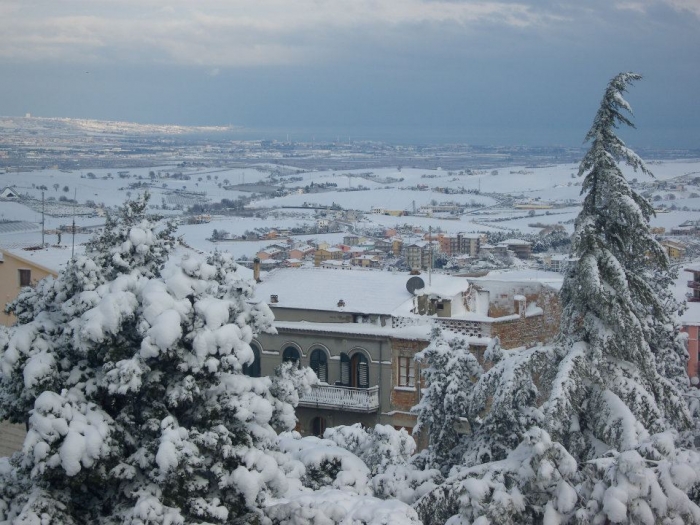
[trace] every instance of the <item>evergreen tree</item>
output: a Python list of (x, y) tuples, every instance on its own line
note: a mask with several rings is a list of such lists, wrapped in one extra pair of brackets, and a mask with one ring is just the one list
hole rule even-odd
[(498, 454), (466, 455), (462, 466), (453, 468), (450, 480), (415, 504), (425, 523), (529, 523), (628, 523), (633, 524), (700, 523), (700, 456), (694, 449), (690, 414), (683, 395), (688, 383), (683, 364), (685, 353), (678, 331), (677, 308), (668, 288), (671, 280), (666, 255), (649, 230), (652, 206), (629, 187), (617, 163), (621, 161), (648, 174), (644, 162), (615, 135), (618, 125), (633, 125), (626, 115), (631, 109), (623, 97), (628, 85), (641, 76), (624, 72), (611, 80), (586, 139), (592, 143), (580, 166), (585, 196), (572, 241), (572, 251), (578, 262), (570, 265), (562, 289), (563, 312), (560, 334), (553, 346), (503, 354), (503, 358), (478, 381), (469, 399), (472, 406), (487, 411), (484, 422), (491, 418), (487, 434), (476, 432), (472, 438), (478, 449), (497, 450)]
[(462, 338), (444, 339), (439, 329), (434, 329), (431, 344), (415, 357), (422, 365), (422, 375), (426, 385), (419, 403), (413, 410), (418, 416), (417, 424), (414, 428), (415, 432), (427, 431), (429, 438), (429, 445), (426, 453), (427, 465), (431, 468), (436, 468), (446, 475), (459, 458), (461, 439), (458, 428), (468, 421), (468, 401), (474, 382), (483, 372), (481, 365), (470, 351), (468, 343)]
[[(261, 506), (267, 497), (285, 493), (289, 469), (295, 468), (279, 450), (274, 425), (287, 430), (295, 425), (294, 412), (286, 401), (294, 397), (290, 390), (304, 379), (281, 372), (274, 383), (270, 378), (249, 378), (241, 369), (254, 358), (249, 343), (256, 332), (270, 329), (272, 314), (265, 304), (250, 306), (253, 284), (245, 279), (229, 255), (218, 253), (208, 257), (185, 255), (167, 260), (173, 245), (171, 230), (145, 217), (145, 199), (128, 203), (118, 218), (88, 246), (88, 257), (80, 257), (55, 279), (44, 280), (34, 291), (26, 291), (9, 309), (18, 315), (18, 324), (0, 335), (0, 418), (29, 423), (22, 452), (0, 462), (0, 522), (61, 524), (254, 523), (262, 518)], [(274, 396), (270, 390), (285, 394), (285, 400)]]
[(650, 231), (649, 222), (653, 209), (649, 202), (630, 188), (617, 163), (622, 160), (633, 168), (649, 173), (643, 161), (618, 138), (615, 131), (620, 124), (633, 125), (623, 112), (632, 110), (623, 97), (628, 84), (642, 77), (631, 73), (624, 73), (613, 78), (608, 86), (587, 138), (592, 144), (581, 163), (578, 175), (584, 176), (582, 191), (586, 193), (581, 212), (576, 221), (571, 252), (579, 261), (570, 265), (562, 290), (563, 315), (559, 342), (563, 357), (547, 408), (553, 437), (560, 440), (581, 459), (590, 459), (598, 440), (615, 449), (624, 450), (634, 447), (647, 435), (671, 429), (689, 429), (690, 419), (686, 404), (676, 385), (687, 384), (684, 368), (678, 365), (683, 352), (674, 319), (678, 307), (669, 301), (669, 293), (660, 288), (669, 285), (667, 256)]

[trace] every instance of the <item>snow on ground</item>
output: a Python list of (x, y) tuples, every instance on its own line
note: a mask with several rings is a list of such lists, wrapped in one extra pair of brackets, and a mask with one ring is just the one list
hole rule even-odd
[[(292, 167), (268, 165), (229, 169), (179, 167), (174, 165), (124, 170), (102, 169), (66, 172), (55, 170), (0, 174), (0, 187), (13, 186), (18, 192), (40, 198), (42, 193), (36, 187), (46, 185), (45, 198), (72, 197), (75, 188), (79, 204), (91, 200), (112, 207), (120, 206), (128, 196), (134, 196), (140, 191), (127, 188), (132, 182), (151, 182), (150, 171), (157, 177), (151, 189), (153, 206), (186, 204), (187, 198), (174, 193), (174, 188), (205, 193), (209, 201), (218, 202), (223, 198), (234, 199), (251, 193), (224, 189), (224, 185), (266, 183), (271, 175), (283, 182), (287, 188), (332, 182), (338, 185), (334, 191), (306, 194), (295, 194), (279, 198), (266, 197), (252, 202), (251, 207), (301, 206), (305, 202), (329, 206), (336, 203), (345, 208), (368, 211), (374, 207), (407, 211), (435, 202), (477, 203), (485, 208), (467, 208), (467, 213), (453, 221), (443, 217), (392, 216), (368, 214), (358, 228), (387, 227), (408, 224), (450, 233), (518, 230), (524, 233), (538, 233), (541, 225), (561, 224), (570, 232), (574, 230), (571, 221), (578, 214), (579, 206), (536, 211), (534, 218), (525, 210), (499, 207), (495, 199), (482, 193), (506, 193), (525, 200), (545, 202), (580, 202), (580, 178), (576, 176), (578, 167), (575, 163), (534, 168), (521, 166), (468, 172), (452, 170), (385, 167), (380, 169), (336, 170), (301, 172)], [(216, 228), (238, 236), (256, 228), (290, 228), (315, 222), (314, 209), (278, 209), (265, 218), (215, 217), (209, 224), (180, 226), (179, 233), (187, 243), (199, 250), (209, 251), (217, 248), (234, 253), (236, 257), (250, 257), (269, 244), (268, 241), (214, 244), (206, 240)], [(15, 247), (41, 243), (41, 213), (19, 203), (2, 201), (0, 205), (0, 220), (23, 221), (27, 224), (0, 227), (0, 247)], [(690, 185), (684, 188), (652, 190), (652, 195), (660, 195), (662, 199), (653, 204), (675, 205), (679, 209), (659, 214), (651, 220), (652, 226), (670, 229), (688, 220), (700, 220), (700, 203), (700, 198), (690, 196), (700, 192), (700, 188)], [(700, 161), (656, 161), (648, 165), (658, 181), (668, 181), (682, 175), (700, 176)], [(46, 216), (46, 230), (52, 230), (71, 223), (70, 204), (66, 203), (68, 214), (62, 217)], [(75, 223), (80, 226), (99, 227), (105, 222), (103, 218), (77, 215)], [(457, 189), (480, 190), (482, 194), (447, 194), (431, 190), (436, 187)], [(629, 180), (648, 182), (654, 179), (623, 166)], [(164, 177), (177, 172), (188, 175), (191, 180), (177, 180)], [(337, 191), (341, 189), (357, 188), (361, 185), (372, 189), (368, 191)], [(159, 213), (178, 216), (180, 211), (158, 209)], [(329, 237), (329, 242), (341, 242), (342, 234)], [(426, 184), (430, 190), (406, 189)], [(119, 171), (128, 172), (129, 178), (119, 178)], [(56, 236), (49, 235), (46, 242), (56, 243)], [(62, 244), (69, 242), (69, 235), (63, 234)], [(76, 240), (83, 243), (86, 237), (78, 235)], [(301, 177), (302, 181), (291, 181), (290, 177)], [(89, 172), (94, 173), (95, 179), (87, 178)]]
[(392, 210), (412, 211), (414, 200), (417, 209), (432, 202), (440, 203), (447, 201), (484, 206), (492, 205), (496, 203), (494, 199), (482, 195), (468, 194), (447, 194), (431, 191), (418, 191), (400, 190), (395, 188), (387, 189), (382, 188), (368, 191), (356, 191), (342, 192), (334, 191), (306, 194), (294, 194), (278, 198), (255, 201), (255, 207), (301, 206), (305, 203), (313, 203), (323, 206), (330, 206), (334, 203), (339, 203), (342, 207), (369, 212), (372, 208), (382, 208)]

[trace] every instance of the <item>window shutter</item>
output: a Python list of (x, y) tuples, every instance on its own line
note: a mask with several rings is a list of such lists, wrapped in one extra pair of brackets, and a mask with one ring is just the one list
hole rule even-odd
[(347, 386), (350, 384), (350, 360), (346, 354), (341, 354), (341, 368), (340, 373), (341, 378), (340, 383)]
[(369, 388), (369, 377), (368, 362), (359, 362), (358, 365), (358, 386), (361, 388)]

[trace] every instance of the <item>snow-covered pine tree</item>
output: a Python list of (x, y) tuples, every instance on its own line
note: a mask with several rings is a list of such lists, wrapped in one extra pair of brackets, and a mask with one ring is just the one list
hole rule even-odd
[(18, 314), (19, 324), (0, 335), (0, 418), (28, 422), (29, 431), (22, 452), (0, 463), (0, 523), (110, 524), (255, 523), (262, 515), (259, 508), (266, 496), (282, 494), (289, 483), (287, 457), (279, 451), (273, 423), (287, 429), (295, 424), (292, 409), (271, 394), (270, 378), (250, 378), (242, 373), (242, 366), (254, 358), (249, 343), (256, 332), (270, 329), (272, 315), (266, 305), (251, 306), (252, 283), (243, 276), (229, 255), (215, 254), (207, 258), (186, 254), (165, 263), (173, 243), (145, 214), (145, 206), (128, 203), (119, 218), (88, 247), (91, 257), (80, 257), (55, 279), (41, 282), (35, 291), (28, 291), (10, 308)]
[(462, 338), (445, 339), (437, 327), (433, 332), (430, 345), (415, 357), (422, 365), (422, 376), (425, 381), (422, 398), (413, 410), (417, 415), (417, 423), (414, 432), (428, 431), (429, 444), (426, 454), (428, 467), (438, 469), (444, 474), (448, 473), (452, 466), (459, 461), (461, 439), (458, 428), (468, 421), (468, 400), (475, 380), (484, 372), (476, 357), (470, 352), (468, 342)]
[(678, 306), (669, 302), (669, 292), (660, 288), (669, 284), (667, 255), (650, 232), (649, 221), (654, 211), (649, 202), (630, 188), (618, 164), (622, 160), (633, 168), (649, 173), (643, 161), (618, 138), (615, 131), (620, 124), (633, 125), (623, 112), (632, 112), (623, 96), (628, 84), (642, 77), (632, 73), (622, 73), (610, 81), (587, 138), (592, 144), (581, 163), (578, 175), (584, 176), (582, 190), (585, 194), (582, 210), (577, 219), (572, 244), (572, 255), (579, 260), (570, 266), (562, 290), (563, 312), (559, 345), (564, 355), (546, 408), (553, 438), (562, 441), (577, 458), (588, 459), (596, 456), (600, 444), (622, 451), (635, 447), (646, 436), (671, 429), (682, 430), (689, 428), (690, 419), (686, 404), (677, 386), (687, 383), (684, 367), (678, 365), (683, 352), (674, 319)]
[[(640, 158), (624, 145), (614, 132), (619, 124), (632, 125), (625, 113), (631, 110), (623, 95), (628, 85), (641, 76), (625, 72), (610, 80), (587, 140), (592, 143), (580, 166), (585, 196), (582, 212), (577, 220), (571, 249), (579, 261), (569, 267), (562, 290), (563, 313), (560, 335), (554, 346), (526, 352), (508, 353), (475, 385), (471, 401), (493, 402), (483, 394), (498, 393), (498, 397), (518, 400), (518, 411), (536, 415), (518, 447), (500, 461), (454, 468), (450, 479), (415, 505), (426, 524), (447, 522), (453, 525), (472, 523), (623, 523), (651, 525), (658, 523), (700, 523), (700, 454), (680, 445), (692, 443), (691, 418), (682, 391), (688, 383), (683, 365), (684, 352), (675, 315), (678, 308), (667, 287), (670, 281), (666, 256), (650, 232), (649, 221), (654, 209), (629, 187), (617, 163), (622, 160), (633, 168), (648, 172)], [(503, 432), (512, 433), (513, 429), (495, 426), (490, 441), (504, 443)], [(529, 377), (509, 381), (519, 362), (518, 373)], [(496, 380), (489, 390), (487, 382)]]

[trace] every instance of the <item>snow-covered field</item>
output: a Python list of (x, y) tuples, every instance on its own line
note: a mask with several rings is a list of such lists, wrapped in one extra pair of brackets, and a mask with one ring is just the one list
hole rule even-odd
[[(95, 227), (104, 223), (103, 217), (80, 215), (88, 209), (83, 206), (88, 200), (112, 209), (142, 190), (129, 186), (133, 184), (148, 184), (152, 197), (151, 203), (166, 215), (180, 215), (182, 210), (172, 210), (179, 204), (184, 208), (200, 199), (216, 203), (225, 198), (232, 200), (252, 193), (239, 191), (241, 184), (301, 190), (310, 185), (336, 184), (319, 192), (290, 194), (282, 197), (274, 197), (259, 193), (249, 208), (274, 208), (260, 217), (213, 216), (210, 223), (179, 226), (179, 233), (191, 246), (204, 251), (216, 249), (233, 252), (236, 257), (251, 256), (269, 243), (265, 241), (214, 243), (208, 240), (215, 228), (237, 236), (259, 228), (315, 227), (314, 209), (287, 208), (305, 205), (337, 206), (366, 212), (365, 218), (356, 225), (361, 228), (409, 225), (451, 233), (517, 230), (524, 233), (538, 233), (544, 225), (562, 224), (570, 233), (579, 208), (581, 187), (575, 163), (542, 167), (516, 166), (491, 170), (457, 171), (389, 167), (369, 170), (334, 170), (302, 172), (292, 167), (263, 165), (246, 168), (221, 169), (168, 166), (128, 169), (101, 169), (66, 172), (54, 169), (16, 173), (0, 173), (0, 188), (11, 187), (19, 193), (34, 198), (33, 209), (18, 202), (0, 201), (0, 221), (24, 221), (21, 225), (0, 227), (0, 247), (14, 247), (38, 244), (41, 239), (40, 187), (45, 186), (48, 213), (60, 211), (62, 216), (45, 215), (46, 230), (71, 225), (73, 208), (65, 199), (77, 196), (76, 222), (78, 226)], [(700, 188), (688, 183), (677, 187), (674, 179), (687, 174), (692, 179), (700, 174), (700, 160), (684, 161), (656, 161), (649, 166), (658, 182), (669, 182), (666, 188), (637, 187), (638, 191), (649, 191), (655, 206), (676, 207), (652, 219), (652, 226), (670, 229), (688, 220), (700, 220)], [(368, 213), (374, 208), (412, 212), (422, 207), (447, 202), (468, 205), (461, 216), (396, 216)], [(534, 202), (554, 206), (532, 212), (501, 205), (499, 195), (511, 197), (516, 202)], [(647, 175), (624, 168), (627, 178), (642, 184), (655, 180)], [(183, 195), (174, 191), (198, 192), (201, 196)], [(339, 242), (343, 235), (329, 236), (330, 242)], [(56, 235), (47, 235), (47, 242), (56, 243)], [(174, 179), (174, 174), (181, 174), (190, 180)], [(260, 186), (246, 186), (249, 190), (260, 191)], [(85, 235), (78, 235), (78, 242), (84, 242)], [(70, 241), (64, 233), (61, 244)], [(236, 189), (227, 190), (223, 187), (233, 185)], [(369, 189), (355, 192), (361, 186)]]

